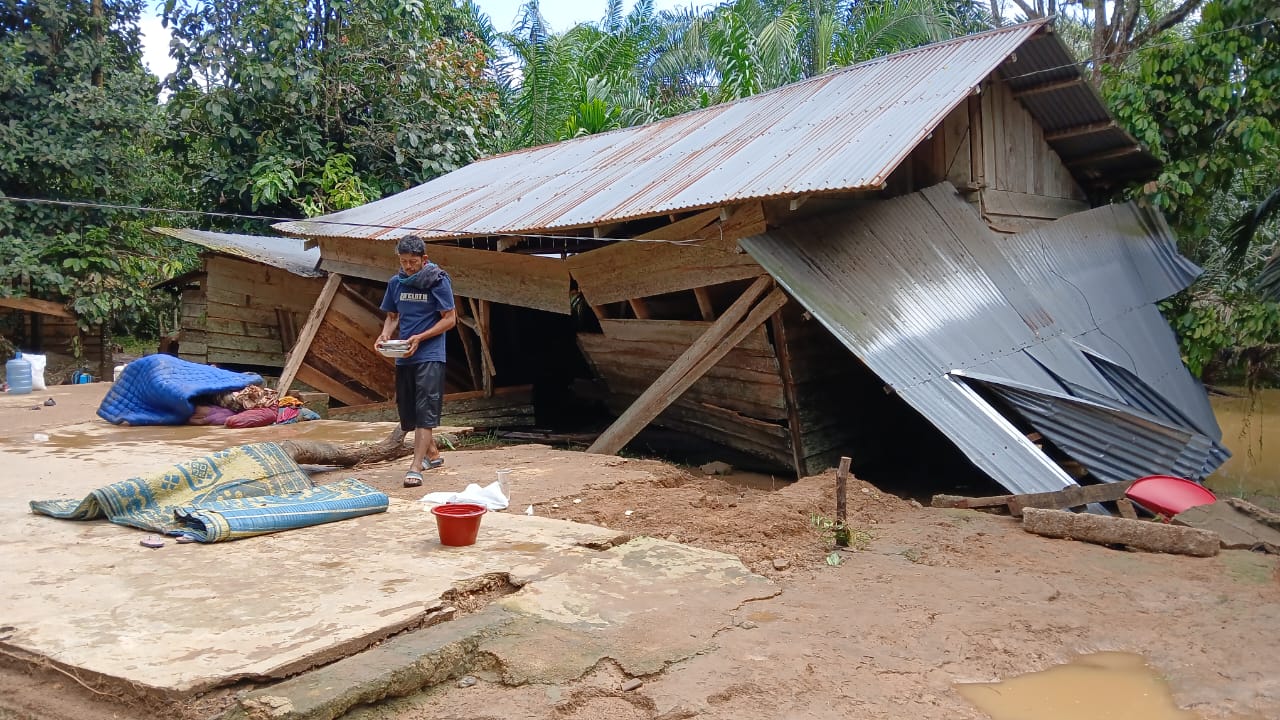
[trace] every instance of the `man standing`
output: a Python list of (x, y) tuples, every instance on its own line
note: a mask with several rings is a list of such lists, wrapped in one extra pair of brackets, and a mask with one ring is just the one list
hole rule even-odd
[(380, 308), (387, 313), (376, 347), (388, 341), (399, 326), (398, 338), (409, 342), (407, 353), (396, 360), (396, 393), (398, 413), (402, 430), (414, 432), (414, 454), (412, 464), (404, 479), (404, 487), (416, 487), (422, 484), (424, 470), (439, 467), (445, 463), (435, 443), (432, 430), (439, 426), (443, 403), (446, 351), (446, 333), (456, 325), (456, 314), (450, 277), (439, 266), (428, 261), (425, 243), (420, 237), (410, 235), (400, 239), (396, 246), (401, 271), (390, 279)]

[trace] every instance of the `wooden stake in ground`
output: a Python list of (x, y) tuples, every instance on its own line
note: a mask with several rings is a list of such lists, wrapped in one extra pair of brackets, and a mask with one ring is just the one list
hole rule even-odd
[(849, 533), (846, 522), (847, 512), (847, 479), (852, 458), (841, 456), (836, 476), (836, 519), (837, 523), (835, 537), (836, 544), (841, 547), (849, 547)]
[(1160, 523), (1049, 509), (1027, 508), (1023, 512), (1023, 526), (1026, 531), (1048, 537), (1072, 539), (1107, 545), (1123, 545), (1142, 550), (1205, 557), (1218, 555), (1221, 538), (1214, 532)]

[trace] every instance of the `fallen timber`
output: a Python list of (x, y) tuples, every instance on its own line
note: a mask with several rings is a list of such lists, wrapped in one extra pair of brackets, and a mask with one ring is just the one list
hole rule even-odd
[(1046, 509), (1066, 509), (1102, 502), (1115, 502), (1121, 500), (1132, 483), (1104, 483), (1095, 485), (1070, 487), (1059, 491), (979, 497), (970, 497), (939, 494), (931, 498), (931, 506), (937, 508), (951, 508), (1008, 511), (1013, 517), (1021, 517), (1025, 508)]

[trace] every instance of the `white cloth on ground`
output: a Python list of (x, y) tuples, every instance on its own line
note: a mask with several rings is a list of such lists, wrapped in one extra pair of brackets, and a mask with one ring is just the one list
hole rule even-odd
[(433, 504), (447, 504), (470, 503), (482, 505), (492, 511), (503, 510), (508, 507), (509, 500), (502, 490), (499, 483), (495, 481), (486, 486), (482, 487), (475, 483), (468, 484), (465, 489), (460, 492), (450, 492), (446, 491), (429, 493), (421, 498), (421, 502)]

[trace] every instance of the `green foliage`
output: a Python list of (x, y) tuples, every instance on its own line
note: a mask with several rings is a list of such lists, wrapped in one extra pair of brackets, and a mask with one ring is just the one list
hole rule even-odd
[[(137, 23), (142, 4), (139, 0), (103, 1), (101, 17), (93, 17), (90, 3), (6, 2), (0, 5), (0, 192), (7, 196), (124, 204), (174, 203), (181, 185), (167, 155), (160, 149), (164, 127), (156, 104), (156, 81), (143, 70)], [(156, 315), (152, 285), (178, 271), (193, 255), (175, 248), (173, 241), (148, 235), (138, 214), (107, 209), (0, 203), (0, 294), (67, 300), (85, 327), (108, 322), (155, 327)]]
[[(1135, 69), (1113, 69), (1104, 84), (1104, 91), (1119, 120), (1166, 164), (1159, 178), (1144, 190), (1149, 200), (1170, 215), (1179, 229), (1197, 239), (1208, 235), (1216, 192), (1228, 192), (1238, 172), (1262, 162), (1276, 167), (1280, 130), (1280, 32), (1274, 23), (1280, 20), (1280, 7), (1268, 0), (1221, 0), (1204, 5), (1201, 20), (1186, 39), (1169, 38), (1168, 43), (1140, 51)], [(1257, 21), (1270, 17), (1271, 24)]]
[(485, 74), (492, 50), (474, 34), (492, 32), (470, 3), (460, 8), (442, 0), (339, 0), (206, 3), (200, 0), (168, 0), (164, 16), (173, 34), (178, 71), (167, 81), (173, 94), (167, 106), (180, 148), (194, 169), (199, 189), (209, 207), (279, 216), (315, 215), (351, 207), (406, 189), (463, 166), (497, 146), (498, 88)]

